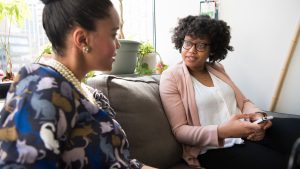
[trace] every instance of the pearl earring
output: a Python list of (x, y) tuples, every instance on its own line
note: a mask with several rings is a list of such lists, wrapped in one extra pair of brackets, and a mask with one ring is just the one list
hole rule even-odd
[(87, 46), (82, 47), (84, 48), (82, 49), (85, 54), (89, 53), (91, 49), (90, 47), (86, 45)]

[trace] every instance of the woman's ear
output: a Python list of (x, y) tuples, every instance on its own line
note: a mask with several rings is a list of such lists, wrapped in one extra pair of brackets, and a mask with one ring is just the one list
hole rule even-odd
[(75, 46), (80, 50), (81, 50), (85, 47), (88, 46), (87, 31), (79, 27), (76, 27), (73, 32), (73, 41)]

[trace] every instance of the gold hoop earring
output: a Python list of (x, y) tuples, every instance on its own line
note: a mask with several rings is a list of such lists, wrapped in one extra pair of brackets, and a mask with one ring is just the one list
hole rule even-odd
[(87, 46), (82, 47), (84, 48), (82, 49), (85, 54), (89, 53), (91, 49), (90, 47), (86, 45)]

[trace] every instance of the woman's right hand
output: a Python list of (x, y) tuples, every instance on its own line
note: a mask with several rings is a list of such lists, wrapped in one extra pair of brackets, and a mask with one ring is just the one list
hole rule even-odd
[(232, 138), (239, 138), (246, 137), (253, 133), (260, 130), (261, 128), (261, 126), (257, 124), (249, 122), (243, 119), (249, 119), (249, 115), (247, 114), (235, 114), (227, 121), (223, 123), (218, 126), (218, 135), (219, 139)]

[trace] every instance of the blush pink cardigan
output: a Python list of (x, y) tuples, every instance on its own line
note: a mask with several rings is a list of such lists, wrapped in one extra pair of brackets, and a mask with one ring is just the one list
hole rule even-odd
[[(218, 125), (201, 126), (195, 99), (195, 94), (190, 74), (185, 64), (181, 60), (181, 62), (171, 67), (162, 73), (160, 81), (160, 94), (163, 105), (173, 133), (178, 141), (183, 145), (183, 159), (191, 166), (200, 168), (200, 164), (197, 158), (201, 151), (201, 147), (208, 146), (218, 146), (222, 147), (225, 141), (218, 139), (217, 129)], [(238, 108), (244, 113), (252, 113), (261, 111), (245, 97), (225, 72), (223, 66), (218, 63), (213, 64), (206, 64), (207, 70), (231, 86), (234, 91)]]

